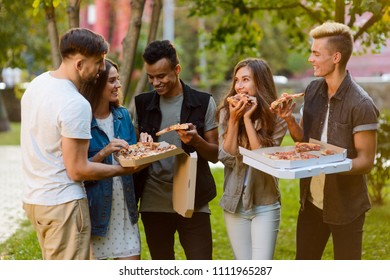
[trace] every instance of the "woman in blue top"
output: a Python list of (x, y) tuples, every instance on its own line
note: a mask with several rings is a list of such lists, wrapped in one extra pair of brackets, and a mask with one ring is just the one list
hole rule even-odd
[[(137, 223), (138, 215), (135, 198), (132, 174), (96, 181), (86, 181), (85, 185), (88, 197), (92, 228), (91, 236), (91, 259), (140, 259), (140, 236)], [(83, 86), (81, 91), (83, 95), (91, 104), (93, 115), (91, 126), (92, 137), (88, 152), (89, 160), (96, 162), (103, 162), (107, 164), (118, 164), (113, 157), (112, 154), (136, 142), (136, 135), (128, 110), (120, 105), (120, 84), (117, 65), (113, 62), (106, 59), (105, 63), (106, 69), (100, 73), (96, 83)]]

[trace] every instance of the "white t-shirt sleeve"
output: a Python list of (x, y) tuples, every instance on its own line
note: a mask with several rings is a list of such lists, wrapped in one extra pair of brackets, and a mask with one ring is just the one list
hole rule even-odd
[(59, 115), (59, 124), (61, 136), (68, 138), (81, 139), (91, 139), (91, 127), (92, 113), (90, 105), (85, 99), (80, 99), (73, 100), (66, 105), (63, 109)]

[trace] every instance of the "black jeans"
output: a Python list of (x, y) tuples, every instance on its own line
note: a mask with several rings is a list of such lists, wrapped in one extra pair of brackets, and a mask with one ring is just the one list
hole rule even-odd
[(141, 218), (144, 226), (146, 238), (152, 259), (155, 260), (171, 260), (175, 259), (174, 244), (175, 239), (174, 236), (176, 231), (178, 232), (180, 242), (184, 250), (187, 260), (212, 260), (212, 236), (210, 220), (210, 215), (207, 213), (194, 212), (191, 218), (187, 218), (175, 213), (151, 212), (141, 212)]
[(360, 260), (361, 258), (362, 249), (363, 227), (365, 219), (365, 213), (364, 213), (352, 222), (344, 225), (338, 225), (328, 224), (323, 222), (323, 211), (308, 201), (306, 201), (303, 211), (300, 211), (298, 217), (296, 239), (297, 245), (296, 260), (320, 260), (330, 236), (332, 233), (334, 255), (334, 259), (339, 260)]

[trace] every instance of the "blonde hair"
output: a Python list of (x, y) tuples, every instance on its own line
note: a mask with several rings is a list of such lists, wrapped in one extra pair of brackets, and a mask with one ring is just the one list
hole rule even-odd
[(340, 65), (346, 66), (347, 63), (352, 54), (353, 50), (353, 38), (351, 30), (347, 25), (341, 23), (333, 22), (326, 22), (321, 25), (311, 30), (309, 34), (312, 38), (317, 39), (324, 38), (328, 38), (329, 47), (330, 51), (335, 52), (340, 52), (341, 56)]

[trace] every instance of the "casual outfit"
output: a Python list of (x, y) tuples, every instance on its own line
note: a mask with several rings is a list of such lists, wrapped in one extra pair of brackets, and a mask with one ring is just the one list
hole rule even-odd
[[(85, 183), (89, 204), (89, 208), (91, 217), (92, 235), (91, 241), (93, 250), (93, 257), (99, 259), (127, 257), (135, 255), (140, 255), (140, 237), (137, 223), (138, 219), (138, 214), (134, 191), (134, 185), (132, 175), (120, 176), (97, 181), (86, 181)], [(124, 140), (131, 144), (136, 144), (136, 136), (134, 128), (127, 109), (122, 107), (116, 108), (112, 106), (110, 115), (104, 119), (99, 119), (93, 118), (91, 125), (91, 131), (92, 137), (89, 148), (88, 155), (90, 159), (99, 152), (115, 138), (119, 138)], [(104, 163), (109, 164), (118, 164), (112, 154), (104, 159)]]
[[(23, 198), (25, 212), (35, 227), (41, 247), (44, 259), (89, 259), (90, 218), (86, 205), (86, 193), (82, 183), (73, 181), (67, 174), (62, 155), (62, 137), (81, 139), (91, 139), (90, 124), (92, 116), (90, 105), (81, 95), (74, 84), (68, 80), (55, 78), (48, 71), (34, 79), (25, 92), (21, 101), (22, 114), (21, 129), (21, 143), (23, 170), (26, 186)], [(72, 244), (68, 244), (70, 239)]]
[[(187, 259), (212, 259), (212, 240), (208, 202), (216, 196), (216, 186), (207, 161), (198, 155), (197, 166), (197, 173), (195, 197), (195, 210), (191, 218), (185, 218), (175, 212), (172, 203), (173, 171), (175, 156), (154, 163), (142, 173), (143, 182), (137, 182), (137, 188), (142, 188), (142, 194), (140, 204), (141, 217), (144, 224), (146, 237), (150, 252), (153, 259), (175, 259), (173, 245), (175, 232), (178, 231), (181, 243), (184, 249)], [(193, 123), (196, 127), (198, 133), (202, 138), (205, 132), (216, 128), (215, 115), (216, 105), (211, 95), (191, 88), (181, 81), (184, 94), (169, 98), (159, 96), (155, 90), (135, 97), (136, 110), (135, 125), (139, 132), (146, 132), (151, 135), (156, 142), (165, 141), (183, 149), (188, 154), (195, 151), (193, 147), (182, 143), (177, 133), (167, 133), (158, 137), (154, 134), (161, 129), (177, 123)]]
[[(226, 110), (222, 110), (220, 115), (219, 126), (219, 159), (224, 165), (224, 192), (220, 201), (220, 205), (224, 210), (225, 221), (230, 242), (236, 259), (272, 259), (273, 257), (280, 221), (280, 193), (278, 187), (278, 179), (261, 171), (248, 166), (243, 163), (242, 155), (231, 155), (223, 149), (224, 141), (223, 135), (226, 133), (227, 125), (224, 121)], [(277, 122), (275, 128), (272, 138), (274, 139), (275, 145), (279, 146), (287, 130), (287, 125), (281, 118), (277, 118)]]
[[(300, 180), (300, 197), (301, 209), (299, 213), (297, 228), (297, 259), (320, 259), (329, 237), (332, 233), (334, 248), (335, 259), (361, 259), (361, 253), (363, 226), (366, 212), (371, 208), (370, 204), (365, 175), (344, 175), (335, 173), (323, 175), (319, 177), (305, 178)], [(354, 144), (354, 134), (361, 131), (377, 130), (379, 112), (369, 95), (355, 82), (354, 83), (348, 71), (346, 76), (334, 96), (329, 101), (327, 84), (324, 79), (318, 79), (310, 83), (305, 92), (305, 96), (303, 112), (303, 125), (304, 137), (303, 141), (308, 142), (310, 138), (324, 140), (325, 142), (347, 149), (347, 158), (354, 159), (357, 154)]]

